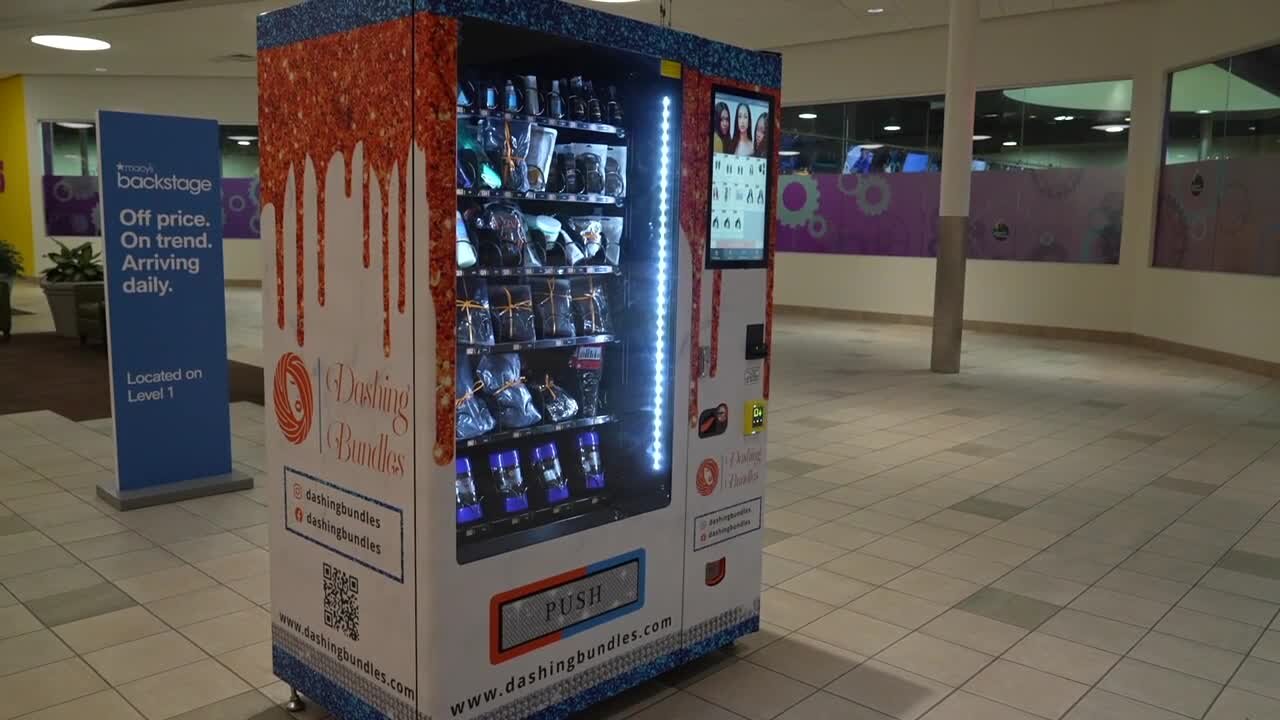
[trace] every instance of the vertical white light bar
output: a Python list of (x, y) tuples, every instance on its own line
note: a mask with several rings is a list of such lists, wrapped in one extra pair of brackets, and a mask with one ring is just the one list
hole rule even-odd
[(667, 290), (668, 260), (668, 229), (670, 174), (670, 160), (671, 100), (669, 96), (662, 99), (662, 118), (660, 144), (659, 205), (655, 311), (656, 329), (654, 352), (655, 361), (653, 421), (653, 435), (651, 449), (653, 469), (660, 472), (663, 465), (663, 438), (665, 430), (664, 402), (667, 389), (667, 379), (665, 353), (666, 326), (668, 309)]

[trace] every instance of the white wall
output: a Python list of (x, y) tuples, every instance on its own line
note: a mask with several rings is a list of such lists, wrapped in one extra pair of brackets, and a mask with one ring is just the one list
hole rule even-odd
[[(257, 124), (257, 91), (255, 78), (114, 77), (110, 76), (50, 76), (30, 75), (24, 77), (28, 134), (28, 150), (31, 174), (34, 245), (38, 258), (55, 248), (44, 232), (44, 203), (41, 180), (44, 171), (39, 120), (93, 120), (98, 109), (182, 115), (215, 119), (223, 123)], [(253, 239), (228, 239), (224, 246), (225, 273), (228, 280), (260, 280), (262, 275), (260, 241)], [(62, 238), (67, 243), (82, 243), (85, 238)], [(39, 267), (47, 266), (47, 261), (40, 261)], [(101, 247), (100, 238), (93, 243)]]
[[(981, 22), (978, 33), (978, 88), (999, 88), (1121, 78), (1135, 80), (1121, 264), (1114, 266), (969, 261), (965, 317), (976, 320), (1136, 333), (1280, 363), (1280, 334), (1262, 309), (1280, 307), (1280, 279), (1152, 269), (1150, 263), (1160, 162), (1166, 73), (1173, 69), (1280, 40), (1280, 4), (1270, 0), (1228, 0), (1220, 4), (1191, 0), (1161, 0), (1132, 2)], [(931, 29), (784, 48), (784, 103), (801, 104), (937, 93), (945, 86), (946, 28)], [(932, 313), (934, 263), (932, 259), (784, 253), (777, 257), (776, 303), (926, 316)]]

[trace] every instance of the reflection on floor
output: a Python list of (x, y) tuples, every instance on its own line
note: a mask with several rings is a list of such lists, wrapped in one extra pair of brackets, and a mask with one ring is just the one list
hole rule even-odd
[[(775, 341), (762, 632), (582, 715), (587, 718), (851, 720), (1098, 720), (1259, 719), (1280, 717), (1280, 462), (1280, 383), (1127, 348), (970, 335), (962, 376), (935, 376), (919, 369), (927, 357), (927, 329), (783, 319)], [(286, 689), (270, 675), (262, 408), (234, 406), (237, 461), (260, 478), (253, 491), (121, 514), (94, 499), (92, 487), (111, 464), (104, 422), (74, 423), (43, 412), (0, 419), (0, 719), (37, 711), (36, 718), (249, 718), (283, 699)]]

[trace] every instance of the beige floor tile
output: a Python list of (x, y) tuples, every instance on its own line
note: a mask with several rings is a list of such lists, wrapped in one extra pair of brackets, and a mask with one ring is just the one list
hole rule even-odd
[[(1100, 689), (1095, 688), (1085, 695), (1065, 717), (1064, 720), (1185, 720), (1185, 716)], [(1233, 717), (1229, 720), (1243, 720), (1238, 717)]]
[(150, 541), (134, 532), (128, 531), (64, 544), (65, 548), (83, 561), (87, 562), (98, 559), (149, 548), (153, 546)]
[(925, 677), (873, 660), (856, 668), (829, 685), (827, 691), (879, 711), (899, 720), (916, 720), (951, 692), (952, 688)]
[(1143, 628), (1070, 609), (1064, 609), (1040, 626), (1037, 631), (1118, 654), (1127, 653), (1146, 632)]
[(779, 716), (778, 720), (894, 720), (889, 716), (827, 692), (819, 692), (810, 696)]
[(86, 520), (45, 528), (44, 532), (51, 538), (60, 543), (67, 543), (124, 532), (128, 529), (111, 518), (104, 517)]
[(1094, 587), (1081, 594), (1077, 599), (1070, 604), (1069, 608), (1137, 626), (1148, 628), (1152, 628), (1170, 608), (1170, 604), (1157, 602), (1100, 588)]
[(1155, 626), (1156, 631), (1184, 638), (1234, 652), (1247, 653), (1262, 634), (1263, 628), (1179, 607), (1175, 607)]
[(23, 717), (22, 720), (143, 720), (142, 716), (135, 711), (115, 690), (104, 690), (72, 701), (44, 709)]
[(84, 659), (114, 687), (171, 669), (192, 663), (207, 658), (206, 654), (176, 631), (166, 631), (135, 640), (107, 647), (84, 655)]
[(1263, 718), (1280, 717), (1280, 700), (1251, 693), (1229, 686), (1222, 693), (1205, 716), (1205, 720), (1253, 720)]
[(834, 606), (803, 596), (774, 588), (764, 591), (761, 595), (761, 618), (765, 621), (789, 630), (796, 630), (834, 610)]
[(168, 629), (163, 623), (143, 607), (136, 606), (53, 627), (53, 631), (77, 652), (83, 654), (163, 632)]
[(812, 566), (816, 566), (846, 554), (844, 549), (801, 537), (792, 537), (770, 545), (766, 550), (768, 554)]
[(992, 656), (917, 632), (903, 638), (876, 656), (877, 660), (932, 679), (953, 687), (960, 687), (993, 660)]
[(916, 629), (946, 611), (948, 607), (943, 605), (885, 588), (878, 588), (848, 604), (846, 609), (910, 629)]
[(181, 632), (211, 655), (217, 655), (269, 639), (271, 616), (265, 611), (257, 607), (202, 621), (182, 628)]
[(944, 550), (934, 547), (895, 536), (888, 536), (867, 545), (859, 549), (860, 553), (870, 555), (910, 566), (918, 566), (940, 555)]
[(0, 677), (68, 658), (75, 655), (58, 637), (48, 630), (41, 630), (0, 640)]
[(42, 628), (41, 623), (21, 603), (0, 608), (0, 639), (7, 638), (32, 632)]
[(146, 607), (167, 623), (175, 627), (181, 627), (212, 618), (237, 612), (250, 608), (253, 603), (240, 595), (221, 585), (217, 585), (208, 588), (147, 603)]
[(1150, 632), (1130, 651), (1129, 656), (1142, 661), (1199, 677), (1224, 685), (1244, 660), (1244, 655), (1182, 638), (1157, 632)]
[(1199, 678), (1127, 658), (1119, 662), (1097, 686), (1102, 689), (1152, 705), (1193, 717), (1202, 717), (1221, 690), (1221, 685)]
[(192, 539), (166, 545), (166, 549), (190, 563), (198, 563), (222, 557), (246, 552), (255, 549), (254, 545), (245, 539), (229, 532), (225, 532)]
[(953, 608), (924, 626), (920, 632), (992, 655), (1000, 655), (1027, 634), (1027, 630)]
[(4, 580), (4, 586), (20, 600), (27, 602), (53, 595), (84, 588), (101, 583), (104, 579), (86, 565), (71, 565), (32, 573)]
[(838, 522), (831, 522), (811, 529), (803, 533), (803, 537), (850, 551), (855, 550), (882, 537), (882, 535), (872, 531), (854, 527)]
[(261, 548), (255, 548), (250, 550), (195, 563), (196, 567), (210, 576), (223, 583), (266, 573), (269, 569), (269, 553)]
[(0, 536), (0, 555), (9, 555), (28, 551), (43, 547), (52, 546), (54, 542), (38, 530), (32, 528), (31, 530)]
[(77, 558), (59, 546), (51, 545), (29, 550), (0, 556), (0, 582), (16, 577), (49, 570), (53, 568), (64, 567), (79, 564)]
[(270, 602), (271, 589), (270, 584), (270, 578), (268, 574), (262, 574), (228, 582), (227, 586), (256, 604), (266, 604)]
[(780, 589), (814, 599), (837, 607), (842, 606), (871, 591), (874, 587), (866, 583), (820, 569), (812, 569), (792, 577), (779, 585)]
[(923, 720), (1038, 720), (1037, 716), (1032, 715), (1021, 710), (963, 691), (958, 691), (945, 699), (923, 717)]
[(853, 552), (822, 565), (822, 569), (839, 574), (874, 585), (880, 585), (888, 582), (912, 570), (911, 566), (859, 552)]
[(632, 716), (632, 720), (740, 720), (741, 716), (685, 692), (678, 692)]
[(741, 662), (730, 666), (689, 687), (688, 692), (745, 717), (755, 720), (770, 720), (815, 691), (816, 689), (780, 674), (747, 662)]
[(922, 569), (915, 569), (886, 584), (887, 588), (949, 606), (964, 600), (982, 587), (975, 583)]
[(217, 659), (248, 683), (256, 688), (262, 688), (278, 680), (272, 671), (272, 642), (268, 639), (261, 642), (218, 655)]
[(88, 561), (88, 565), (108, 580), (115, 581), (181, 566), (184, 564), (182, 560), (160, 548), (148, 548)]
[(750, 662), (762, 666), (815, 687), (822, 687), (864, 661), (866, 657), (798, 633), (778, 640), (746, 658)]
[(800, 630), (801, 634), (835, 645), (857, 654), (871, 657), (909, 633), (907, 629), (847, 610), (836, 610), (831, 613), (805, 626)]
[(145, 603), (186, 593), (216, 585), (217, 581), (193, 567), (181, 566), (121, 580), (115, 583), (139, 603)]
[(92, 693), (107, 689), (106, 684), (80, 658), (71, 658), (0, 678), (0, 718), (8, 719), (70, 701)]
[(1008, 660), (1088, 685), (1096, 684), (1114, 665), (1121, 656), (1040, 632), (1033, 632), (1008, 651), (1002, 656)]
[(163, 672), (119, 687), (119, 692), (149, 720), (163, 720), (250, 690), (246, 683), (213, 659), (209, 659)]
[(1059, 718), (1068, 711), (1073, 704), (1089, 690), (1088, 686), (1018, 664), (998, 659), (967, 683), (963, 688), (968, 692), (1048, 718)]

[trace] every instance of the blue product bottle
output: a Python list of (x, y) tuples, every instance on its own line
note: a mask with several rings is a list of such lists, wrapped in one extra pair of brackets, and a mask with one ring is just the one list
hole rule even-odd
[(556, 504), (569, 499), (568, 479), (563, 472), (558, 457), (557, 449), (554, 443), (547, 443), (533, 448), (534, 468), (540, 479), (546, 491), (546, 496), (548, 504)]
[(578, 438), (578, 452), (580, 465), (585, 481), (586, 487), (590, 489), (603, 489), (605, 485), (605, 479), (600, 454), (600, 441), (598, 433), (593, 431), (589, 431), (581, 434)]
[(528, 502), (525, 483), (522, 476), (519, 459), (518, 451), (513, 450), (490, 453), (489, 459), (493, 480), (497, 491), (502, 500), (503, 510), (508, 513), (516, 513), (526, 511), (528, 507)]
[(456, 517), (458, 525), (468, 524), (482, 519), (483, 513), (479, 496), (475, 486), (470, 460), (466, 458), (458, 457), (455, 462), (456, 472), (455, 490), (456, 502)]

